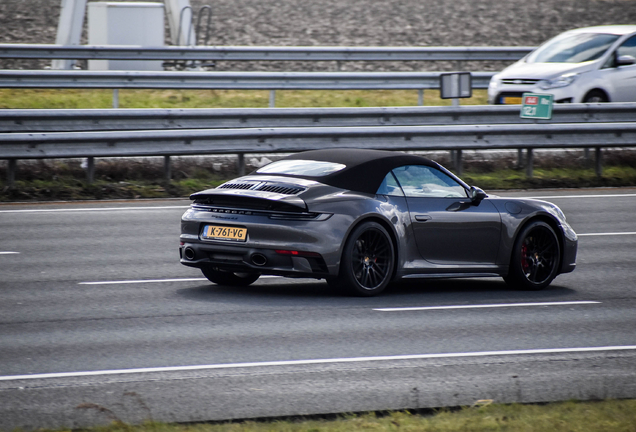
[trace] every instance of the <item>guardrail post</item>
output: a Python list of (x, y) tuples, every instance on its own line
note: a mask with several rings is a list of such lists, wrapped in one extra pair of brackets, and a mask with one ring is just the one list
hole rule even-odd
[(269, 106), (270, 108), (274, 108), (275, 107), (276, 91), (277, 90), (270, 90), (269, 99)]
[(523, 149), (519, 148), (517, 154), (517, 167), (518, 169), (522, 168), (524, 163), (523, 160)]
[(596, 175), (601, 178), (603, 169), (602, 166), (602, 151), (601, 147), (596, 147), (595, 150), (595, 165)]
[(88, 157), (87, 160), (87, 182), (91, 185), (94, 181), (95, 167), (94, 157)]
[(244, 155), (245, 154), (241, 153), (239, 154), (238, 155), (238, 172), (239, 176), (244, 176), (245, 174), (245, 160)]
[(8, 159), (7, 176), (7, 186), (10, 188), (14, 187), (15, 183), (15, 175), (17, 168), (17, 160), (15, 159)]
[(119, 108), (119, 89), (113, 89), (113, 108)]
[(462, 149), (457, 149), (459, 150), (455, 150), (455, 162), (454, 160), (455, 168), (456, 172), (458, 176), (461, 176), (463, 172), (463, 164), (462, 153)]
[(164, 177), (167, 183), (169, 183), (171, 179), (172, 175), (171, 174), (171, 159), (169, 155), (165, 155), (167, 156), (164, 156)]
[(533, 178), (533, 151), (532, 147), (527, 149), (526, 162), (526, 175), (528, 179)]
[(418, 106), (424, 106), (424, 89), (418, 89)]

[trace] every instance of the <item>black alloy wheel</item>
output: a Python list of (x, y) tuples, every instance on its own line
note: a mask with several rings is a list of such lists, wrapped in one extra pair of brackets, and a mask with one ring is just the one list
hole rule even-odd
[(383, 226), (375, 222), (365, 222), (355, 228), (347, 240), (343, 252), (339, 276), (336, 281), (330, 282), (347, 289), (352, 294), (360, 296), (371, 296), (376, 295), (383, 291), (391, 280), (393, 272), (395, 256), (392, 242), (389, 234)]
[(560, 262), (560, 247), (558, 239), (554, 231), (550, 225), (542, 221), (534, 221), (522, 229), (515, 242), (508, 276), (503, 279), (510, 285), (521, 290), (539, 290), (548, 286), (557, 275)]
[(211, 267), (203, 267), (201, 270), (204, 276), (210, 281), (218, 285), (235, 286), (248, 286), (255, 282), (261, 275), (257, 273), (245, 273), (224, 271)]

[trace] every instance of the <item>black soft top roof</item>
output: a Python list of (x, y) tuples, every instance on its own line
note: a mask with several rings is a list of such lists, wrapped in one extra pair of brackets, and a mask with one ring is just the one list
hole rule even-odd
[(386, 175), (393, 169), (405, 165), (424, 165), (438, 167), (436, 163), (424, 157), (398, 152), (377, 150), (359, 149), (340, 149), (312, 150), (288, 156), (282, 160), (312, 160), (338, 163), (346, 165), (344, 169), (325, 176), (318, 177), (293, 175), (299, 177), (318, 181), (325, 184), (344, 189), (366, 193), (373, 194), (377, 191)]

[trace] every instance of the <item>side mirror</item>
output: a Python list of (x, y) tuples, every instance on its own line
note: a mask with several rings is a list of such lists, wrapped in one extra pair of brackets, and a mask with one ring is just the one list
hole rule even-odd
[(618, 57), (616, 62), (617, 66), (617, 67), (624, 66), (632, 65), (636, 63), (636, 59), (634, 56), (628, 55), (622, 55)]
[(477, 187), (473, 186), (471, 186), (469, 190), (469, 197), (474, 205), (478, 205), (482, 200), (488, 197), (488, 195), (481, 189)]

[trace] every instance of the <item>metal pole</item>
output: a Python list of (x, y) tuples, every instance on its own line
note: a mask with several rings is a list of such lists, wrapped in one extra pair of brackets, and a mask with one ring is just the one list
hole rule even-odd
[(523, 149), (519, 148), (521, 149), (518, 149), (517, 162), (517, 168), (522, 168), (523, 166)]
[(166, 182), (170, 182), (171, 178), (171, 160), (170, 156), (164, 156), (164, 177), (166, 181)]
[(240, 153), (239, 155), (238, 153), (238, 172), (239, 176), (244, 176), (245, 174), (245, 161), (244, 154)]
[(117, 109), (118, 107), (119, 109), (119, 89), (113, 89), (113, 108)]
[(15, 175), (17, 168), (17, 160), (15, 159), (9, 159), (8, 161), (7, 178), (7, 186), (10, 188), (14, 187), (15, 183)]
[(527, 149), (526, 166), (526, 175), (529, 179), (533, 178), (533, 151), (532, 147)]
[(601, 147), (596, 147), (595, 150), (595, 165), (596, 175), (601, 178), (603, 170), (602, 163), (602, 151)]
[(463, 166), (462, 151), (463, 150), (459, 149), (455, 151), (455, 163), (456, 171), (458, 176), (461, 176), (463, 172)]
[(275, 107), (276, 91), (277, 90), (270, 90), (269, 101), (269, 106), (270, 108), (274, 108)]
[(91, 185), (94, 181), (95, 168), (94, 157), (88, 157), (87, 160), (87, 182)]
[(424, 106), (424, 89), (418, 89), (418, 106)]

